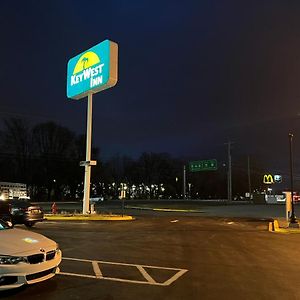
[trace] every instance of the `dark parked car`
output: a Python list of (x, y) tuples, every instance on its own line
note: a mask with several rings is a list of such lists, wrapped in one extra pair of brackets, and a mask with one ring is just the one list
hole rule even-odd
[(8, 202), (4, 200), (0, 200), (0, 219), (2, 219), (4, 221), (10, 221), (11, 223), (12, 219), (11, 210), (11, 206)]
[(36, 222), (41, 222), (44, 218), (44, 214), (42, 210), (39, 206), (31, 204), (28, 200), (24, 199), (14, 199), (12, 200), (8, 200), (8, 202), (10, 206), (12, 218), (12, 223), (15, 224), (24, 224), (28, 227), (32, 227)]

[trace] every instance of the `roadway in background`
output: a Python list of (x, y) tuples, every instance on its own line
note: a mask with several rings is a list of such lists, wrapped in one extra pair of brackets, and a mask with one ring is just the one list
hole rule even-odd
[[(155, 215), (159, 216), (168, 215), (178, 216), (182, 215), (197, 216), (228, 217), (237, 217), (272, 218), (285, 217), (285, 204), (251, 204), (247, 202), (232, 202), (230, 205), (223, 201), (185, 200), (187, 201), (179, 200), (125, 200), (125, 206), (124, 213), (134, 216)], [(112, 201), (105, 201), (101, 203), (97, 203), (95, 206), (96, 212), (107, 214), (111, 213), (118, 214), (122, 213), (122, 200), (114, 200)], [(64, 203), (57, 202), (59, 212), (78, 213), (82, 211), (82, 202), (62, 202)], [(51, 210), (51, 203), (38, 203), (48, 214)], [(300, 216), (300, 205), (298, 202), (295, 206), (295, 210), (296, 216)], [(153, 211), (150, 209), (165, 209), (163, 208), (169, 209), (166, 211), (159, 210)]]

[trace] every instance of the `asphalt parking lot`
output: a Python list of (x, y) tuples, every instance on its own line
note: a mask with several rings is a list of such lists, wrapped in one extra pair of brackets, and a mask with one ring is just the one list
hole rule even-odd
[(237, 299), (241, 297), (245, 299), (300, 299), (300, 291), (291, 283), (300, 266), (298, 258), (299, 252), (297, 245), (300, 235), (280, 235), (267, 232), (268, 224), (267, 220), (253, 219), (186, 217), (173, 217), (169, 215), (164, 217), (153, 217), (145, 216), (131, 222), (47, 222), (38, 224), (33, 230), (57, 241), (62, 249), (64, 258), (61, 267), (61, 274), (48, 281), (14, 291), (2, 293), (1, 299), (105, 299), (109, 300), (116, 299), (221, 299)]

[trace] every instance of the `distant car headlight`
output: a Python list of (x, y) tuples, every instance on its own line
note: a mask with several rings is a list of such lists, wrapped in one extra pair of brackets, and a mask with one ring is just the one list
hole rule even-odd
[(12, 265), (17, 264), (21, 262), (26, 262), (26, 259), (24, 257), (10, 256), (0, 255), (0, 265)]

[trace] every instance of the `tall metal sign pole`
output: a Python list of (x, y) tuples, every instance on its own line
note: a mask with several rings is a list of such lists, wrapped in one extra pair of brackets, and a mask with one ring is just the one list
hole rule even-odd
[(90, 212), (90, 192), (91, 170), (91, 165), (96, 165), (96, 161), (91, 161), (92, 131), (92, 104), (93, 94), (112, 87), (117, 83), (118, 73), (118, 45), (112, 41), (106, 40), (70, 59), (67, 68), (67, 97), (73, 99), (81, 99), (88, 96), (87, 115), (86, 148), (86, 160), (81, 162), (80, 165), (85, 167), (84, 191), (83, 206), (83, 214), (86, 214)]
[[(91, 160), (92, 130), (92, 98), (93, 100), (92, 94), (88, 94), (87, 116), (87, 120), (86, 141), (86, 162), (88, 162), (92, 161)], [(90, 190), (91, 167), (90, 163), (86, 163), (85, 166), (85, 173), (84, 188), (83, 209), (83, 214), (87, 214), (90, 210), (89, 208)]]
[[(193, 161), (189, 162), (189, 168), (190, 172), (210, 171), (217, 171), (218, 167), (218, 164), (216, 159), (210, 159), (208, 160), (203, 160)], [(189, 197), (191, 200), (191, 185), (192, 184), (188, 183), (189, 189)]]

